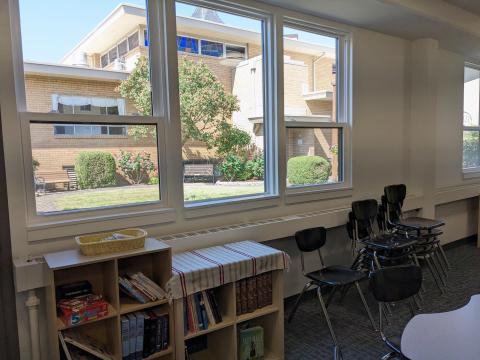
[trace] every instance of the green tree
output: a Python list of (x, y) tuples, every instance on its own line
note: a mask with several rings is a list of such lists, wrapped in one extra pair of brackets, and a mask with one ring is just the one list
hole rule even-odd
[[(223, 86), (205, 63), (184, 59), (179, 63), (179, 78), (180, 112), (183, 145), (189, 140), (202, 141), (209, 148), (216, 148), (218, 155), (224, 158), (228, 153), (242, 151), (250, 144), (250, 135), (244, 131), (228, 123), (232, 113), (239, 110), (239, 102), (236, 96), (226, 92)], [(149, 79), (149, 65), (146, 57), (140, 57), (135, 68), (127, 79), (121, 82), (118, 89), (121, 95), (131, 101), (142, 115), (151, 115), (151, 89)], [(147, 126), (138, 125), (129, 127), (129, 135), (141, 138), (155, 134)]]

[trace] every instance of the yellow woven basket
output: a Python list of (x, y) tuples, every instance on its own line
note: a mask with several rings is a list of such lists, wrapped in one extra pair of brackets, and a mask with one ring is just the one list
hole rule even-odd
[[(137, 228), (129, 228), (131, 229), (118, 230), (118, 231), (76, 236), (75, 239), (82, 253), (87, 256), (98, 255), (110, 253), (128, 251), (144, 247), (147, 234), (145, 230)], [(119, 234), (131, 237), (127, 239), (119, 239), (107, 240), (114, 235), (112, 234)]]

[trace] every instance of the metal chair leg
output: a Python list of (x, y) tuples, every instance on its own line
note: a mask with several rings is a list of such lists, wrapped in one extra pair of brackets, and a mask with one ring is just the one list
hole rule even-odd
[(441, 257), (439, 254), (439, 249), (438, 247), (435, 249), (435, 253), (434, 251), (433, 256), (435, 260), (438, 265), (438, 267), (441, 271), (441, 273), (446, 281), (447, 277), (448, 279), (448, 273), (445, 265), (441, 259)]
[(322, 310), (323, 313), (328, 326), (332, 340), (334, 344), (334, 359), (341, 359), (342, 357), (339, 345), (336, 338), (326, 307), (321, 293), (321, 289), (319, 287), (317, 290), (317, 294)]
[(360, 286), (358, 282), (354, 282), (356, 287), (365, 309), (374, 331), (378, 331), (376, 327), (375, 322), (373, 318), (367, 303), (365, 298), (361, 290)]
[(388, 360), (393, 359), (398, 356), (397, 355), (395, 352), (391, 352), (389, 353), (384, 355), (381, 359), (384, 360)]
[(328, 308), (337, 290), (337, 286), (334, 286), (331, 290), (329, 295), (328, 296), (326, 304), (327, 309)]
[(431, 274), (437, 286), (441, 293), (442, 294), (444, 294), (444, 290), (441, 285), (433, 269), (429, 256), (427, 255), (425, 258), (426, 264), (427, 262), (427, 267), (428, 267)]
[(448, 270), (451, 270), (451, 266), (448, 260), (448, 258), (447, 258), (443, 248), (441, 244), (439, 244), (439, 249), (443, 259), (444, 260)]
[[(418, 257), (414, 254), (413, 256), (415, 264), (420, 267), (421, 267)], [(426, 292), (423, 280), (421, 286), (421, 290), (424, 294)], [(424, 281), (424, 277), (422, 274), (423, 279)]]
[(299, 295), (296, 300), (294, 306), (291, 311), (288, 317), (288, 322), (289, 324), (292, 320), (300, 303), (300, 301), (304, 295), (307, 290), (313, 285), (312, 282), (307, 282)]
[(430, 256), (431, 261), (434, 269), (440, 281), (445, 288), (447, 286), (446, 281), (443, 277), (443, 276), (437, 264), (437, 262), (435, 256), (435, 252), (432, 252)]

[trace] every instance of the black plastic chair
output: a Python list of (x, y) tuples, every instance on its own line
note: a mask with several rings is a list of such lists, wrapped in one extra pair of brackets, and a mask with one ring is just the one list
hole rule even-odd
[[(377, 232), (374, 226), (374, 222), (380, 220), (378, 213), (379, 206), (376, 200), (372, 199), (358, 201), (352, 202), (352, 211), (349, 220), (350, 225), (347, 224), (347, 230), (350, 226), (352, 230), (348, 232), (352, 239), (352, 254), (357, 257), (351, 267), (368, 271), (387, 266), (393, 266), (413, 262), (412, 256), (416, 242), (416, 239), (405, 234), (390, 233), (385, 231)], [(364, 247), (357, 251), (357, 244), (361, 243)], [(381, 222), (378, 227), (382, 231)]]
[[(382, 339), (391, 351), (381, 358), (385, 360), (398, 356), (404, 359), (407, 358), (402, 354), (400, 344), (401, 336), (386, 336), (382, 322), (383, 316), (383, 305), (404, 300), (412, 299), (420, 290), (422, 282), (422, 272), (420, 267), (416, 265), (403, 265), (401, 266), (384, 268), (371, 272), (369, 276), (369, 285), (374, 297), (379, 303), (379, 328)], [(410, 308), (413, 312), (412, 305)]]
[(403, 203), (406, 196), (406, 186), (403, 184), (389, 185), (384, 188), (386, 208), (386, 215), (388, 224), (401, 232), (414, 234), (417, 238), (416, 253), (416, 258), (421, 259), (425, 261), (439, 290), (444, 293), (442, 285), (446, 286), (447, 269), (450, 269), (450, 265), (438, 238), (443, 233), (438, 228), (444, 225), (445, 221), (434, 219), (430, 219), (419, 217), (414, 217), (404, 218), (402, 210)]
[[(298, 296), (293, 308), (288, 318), (290, 323), (294, 315), (305, 292), (313, 286), (317, 286), (317, 295), (331, 335), (334, 345), (334, 358), (337, 359), (341, 358), (341, 353), (327, 310), (328, 303), (326, 305), (323, 299), (322, 292), (322, 288), (331, 287), (330, 300), (337, 288), (342, 288), (354, 284), (357, 290), (373, 328), (376, 332), (376, 326), (366, 301), (360, 287), (359, 282), (367, 277), (362, 271), (353, 270), (345, 266), (333, 265), (335, 266), (325, 266), (320, 249), (326, 244), (326, 230), (323, 226), (299, 231), (295, 235), (295, 239), (298, 247), (301, 253), (301, 259), (302, 273), (308, 280), (299, 296)], [(321, 268), (315, 271), (307, 272), (305, 266), (304, 253), (314, 252), (318, 252)]]

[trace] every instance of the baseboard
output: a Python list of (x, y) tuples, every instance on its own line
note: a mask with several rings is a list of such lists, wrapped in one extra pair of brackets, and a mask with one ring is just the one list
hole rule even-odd
[(476, 244), (478, 238), (477, 234), (475, 234), (470, 236), (453, 241), (444, 245), (443, 246), (444, 249), (452, 249), (463, 245), (472, 244)]

